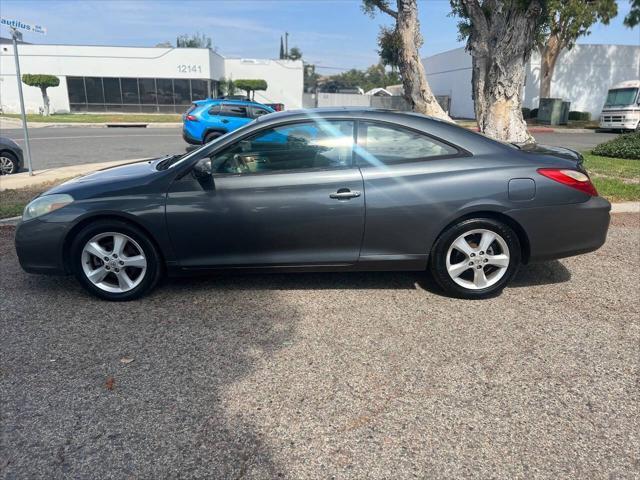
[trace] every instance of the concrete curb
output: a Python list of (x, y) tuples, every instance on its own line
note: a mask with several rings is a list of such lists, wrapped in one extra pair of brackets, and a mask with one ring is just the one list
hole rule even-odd
[(621, 202), (619, 203), (613, 203), (611, 211), (612, 214), (623, 213), (640, 213), (640, 202)]
[[(128, 126), (128, 128), (177, 128), (182, 127), (182, 123), (176, 122), (161, 122), (144, 124), (136, 122), (136, 127), (132, 127), (130, 123), (122, 123), (118, 122), (114, 123), (59, 123), (37, 122), (28, 122), (28, 126), (30, 129), (49, 128), (70, 128), (74, 127), (85, 128), (118, 128)], [(22, 124), (21, 122), (8, 121), (4, 118), (0, 120), (0, 129), (22, 129)]]
[(33, 176), (29, 176), (28, 172), (23, 172), (12, 175), (0, 177), (0, 191), (27, 188), (33, 187), (50, 182), (67, 179), (90, 173), (99, 170), (124, 164), (148, 160), (151, 159), (149, 157), (141, 158), (94, 163), (52, 168), (35, 171)]

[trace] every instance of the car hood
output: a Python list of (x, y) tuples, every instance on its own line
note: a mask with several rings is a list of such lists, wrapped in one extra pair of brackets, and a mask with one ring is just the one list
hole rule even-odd
[[(162, 158), (137, 161), (122, 165), (99, 170), (67, 181), (49, 190), (44, 194), (66, 193), (74, 195), (85, 193), (100, 194), (110, 190), (120, 190), (145, 184), (152, 178), (153, 178), (160, 172), (156, 169), (156, 165)], [(89, 195), (80, 195), (81, 198)]]

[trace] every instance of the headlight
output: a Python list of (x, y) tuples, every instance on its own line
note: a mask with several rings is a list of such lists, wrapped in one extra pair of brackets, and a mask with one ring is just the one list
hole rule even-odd
[(45, 195), (37, 198), (27, 205), (23, 213), (23, 220), (27, 220), (41, 216), (63, 207), (74, 201), (73, 196), (66, 194), (54, 194), (50, 195)]

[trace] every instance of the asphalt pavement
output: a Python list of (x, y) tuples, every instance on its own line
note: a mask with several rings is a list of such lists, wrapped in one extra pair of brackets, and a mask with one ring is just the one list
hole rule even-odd
[(595, 253), (522, 268), (513, 285), (496, 298), (483, 301), (464, 301), (443, 297), (423, 273), (396, 273), (241, 275), (168, 280), (148, 297), (129, 303), (107, 303), (87, 296), (73, 279), (28, 275), (19, 268), (13, 247), (13, 227), (0, 227), (0, 478), (166, 478), (267, 479), (544, 478), (624, 479), (640, 477), (639, 349), (640, 341), (640, 226), (637, 214), (615, 215), (606, 245)]
[[(84, 127), (44, 127), (30, 130), (30, 135), (34, 169), (41, 169), (89, 163), (95, 163), (118, 160), (155, 157), (167, 154), (183, 153), (188, 145), (182, 140), (180, 128), (106, 128)], [(614, 138), (615, 133), (542, 133), (533, 135), (539, 143), (567, 147), (580, 151), (589, 150), (598, 144)], [(0, 134), (14, 139), (24, 147), (22, 130), (17, 129), (3, 129)]]

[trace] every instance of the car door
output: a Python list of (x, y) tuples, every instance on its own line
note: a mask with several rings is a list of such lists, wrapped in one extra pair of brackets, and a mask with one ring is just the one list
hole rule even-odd
[(441, 140), (403, 126), (389, 123), (363, 120), (359, 122), (358, 135), (357, 161), (362, 172), (366, 194), (366, 225), (360, 257), (361, 263), (390, 261), (421, 265), (427, 258), (426, 246), (437, 232), (436, 226), (450, 209), (451, 192), (455, 191), (455, 162), (451, 162), (450, 158), (465, 155), (458, 148)]
[(224, 103), (221, 107), (220, 117), (224, 127), (229, 131), (235, 130), (248, 123), (252, 120), (250, 117), (250, 112), (247, 106), (236, 104), (230, 104)]
[(348, 265), (355, 263), (358, 259), (364, 226), (364, 200), (362, 175), (353, 161), (354, 121), (324, 121), (320, 124), (307, 121), (279, 127), (266, 128), (214, 153), (210, 158), (213, 175), (210, 184), (189, 173), (173, 183), (167, 195), (166, 216), (170, 235), (182, 267), (194, 267)]

